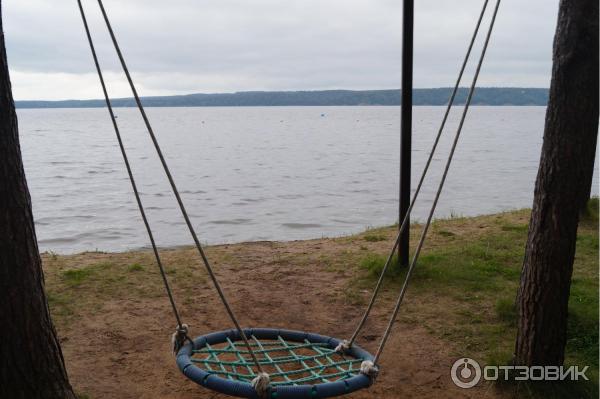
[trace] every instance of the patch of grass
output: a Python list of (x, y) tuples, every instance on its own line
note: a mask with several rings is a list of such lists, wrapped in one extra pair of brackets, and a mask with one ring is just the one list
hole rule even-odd
[[(435, 222), (433, 242), (426, 242), (410, 284), (420, 289), (408, 289), (414, 300), (410, 305), (420, 316), (414, 319), (433, 334), (452, 343), (459, 356), (469, 356), (489, 364), (510, 364), (513, 355), (517, 317), (515, 301), (520, 278), (528, 230), (529, 212), (515, 211), (487, 217), (439, 220)], [(581, 397), (598, 397), (598, 373), (599, 321), (598, 254), (599, 244), (597, 223), (580, 222), (569, 305), (568, 336), (566, 351), (566, 364), (590, 367), (587, 374), (591, 381), (559, 386), (555, 389), (564, 393), (564, 389), (582, 393)], [(374, 253), (362, 259), (360, 266), (369, 272), (363, 277), (367, 282), (379, 274), (385, 261), (385, 254)], [(383, 290), (396, 293), (402, 271), (393, 266), (390, 280)], [(435, 242), (435, 235), (446, 236), (442, 231), (455, 232), (456, 239)], [(540, 397), (537, 386), (522, 386), (518, 389), (527, 389), (533, 397)], [(597, 200), (590, 205), (597, 207)]]
[(578, 247), (578, 252), (580, 252), (586, 248), (592, 248), (598, 247), (599, 243), (599, 239), (598, 235), (590, 234), (579, 234), (577, 238), (577, 245), (585, 247), (581, 249), (579, 248)]
[(144, 269), (144, 267), (139, 263), (135, 263), (128, 266), (127, 269), (130, 272), (134, 272), (143, 271)]
[(383, 234), (372, 233), (368, 233), (364, 235), (363, 239), (368, 242), (377, 242), (384, 241), (388, 238)]
[(452, 232), (445, 230), (440, 230), (436, 232), (438, 234), (445, 237), (454, 237), (456, 234)]
[(567, 339), (567, 347), (574, 364), (597, 365), (598, 361), (599, 325), (598, 308), (599, 310), (598, 289), (597, 281), (591, 281), (587, 278), (576, 278), (572, 280), (571, 290), (571, 294), (569, 302), (569, 309)]
[(501, 229), (504, 231), (527, 232), (528, 230), (529, 224), (506, 224), (501, 226)]
[[(387, 258), (382, 255), (371, 253), (364, 257), (360, 262), (360, 267), (363, 269), (368, 271), (369, 276), (374, 277), (379, 277), (382, 272), (386, 262)], [(386, 272), (386, 277), (397, 277), (401, 272), (401, 268), (399, 267), (397, 255), (394, 255), (391, 260), (391, 262)]]
[(363, 305), (365, 301), (364, 300), (362, 296), (360, 294), (358, 290), (354, 289), (347, 289), (343, 291), (344, 301), (351, 305)]
[(73, 297), (67, 292), (57, 292), (53, 290), (48, 290), (46, 294), (47, 299), (49, 307), (51, 311), (53, 317), (58, 316), (59, 319), (63, 319), (73, 315), (74, 314), (73, 305)]
[(600, 207), (599, 197), (596, 196), (591, 198), (590, 199), (587, 204), (586, 210), (583, 213), (582, 218), (585, 219), (594, 221), (598, 221), (599, 217)]
[(70, 285), (75, 286), (80, 284), (90, 276), (94, 271), (90, 268), (83, 268), (81, 269), (72, 269), (63, 271), (62, 274), (63, 279)]
[(516, 326), (517, 314), (515, 300), (506, 298), (501, 298), (496, 301), (495, 310), (497, 318), (508, 325), (512, 327)]
[[(583, 380), (575, 381), (568, 380), (560, 381), (517, 381), (509, 377), (508, 381), (498, 379), (493, 385), (501, 391), (505, 393), (507, 397), (529, 399), (554, 399), (577, 398), (587, 398), (594, 399), (598, 398), (598, 392), (597, 387), (592, 380), (588, 381)], [(589, 376), (589, 370), (586, 374)]]

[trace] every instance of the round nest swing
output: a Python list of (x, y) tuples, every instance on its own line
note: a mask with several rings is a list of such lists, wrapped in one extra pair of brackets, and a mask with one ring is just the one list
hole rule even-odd
[[(334, 350), (343, 340), (317, 334), (288, 330), (265, 328), (243, 329), (260, 364), (269, 375), (270, 383), (267, 393), (268, 397), (273, 399), (292, 398), (323, 398), (342, 395), (370, 386), (373, 380), (359, 370), (362, 361), (373, 361), (373, 356), (355, 344), (342, 356)], [(200, 385), (215, 391), (232, 396), (260, 399), (259, 395), (250, 382), (257, 377), (258, 372), (240, 335), (236, 328), (200, 336), (194, 340), (194, 345), (187, 343), (177, 352), (177, 365), (186, 377)]]

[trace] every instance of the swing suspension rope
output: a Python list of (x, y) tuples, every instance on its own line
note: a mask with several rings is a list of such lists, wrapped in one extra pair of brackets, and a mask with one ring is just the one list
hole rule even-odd
[[(241, 337), (257, 369), (263, 374), (263, 369), (254, 352), (245, 333), (242, 329), (228, 302), (224, 293), (204, 252), (187, 212), (176, 185), (145, 111), (132, 79), (106, 12), (102, 0), (98, 0), (98, 4), (122, 68), (125, 74), (139, 110), (173, 192), (176, 198), (179, 208), (211, 280), (230, 318)], [(124, 160), (140, 213), (144, 222), (161, 275), (166, 290), (177, 322), (177, 330), (174, 336), (174, 352), (178, 350), (185, 340), (193, 342), (188, 336), (187, 325), (183, 324), (165, 273), (153, 235), (152, 230), (146, 216), (145, 212), (128, 159), (108, 94), (87, 21), (81, 0), (77, 0), (96, 68), (102, 87), (105, 99)]]
[[(378, 296), (386, 273), (392, 261), (393, 256), (399, 244), (401, 235), (408, 224), (412, 210), (420, 192), (438, 145), (452, 107), (472, 50), (488, 5), (489, 0), (484, 0), (483, 5), (454, 86), (438, 131), (406, 214), (401, 223), (392, 248), (381, 271), (370, 300), (364, 313), (350, 339), (345, 341), (335, 349), (342, 353), (353, 345), (368, 318)], [(439, 184), (434, 201), (430, 209), (429, 215), (420, 238), (416, 251), (411, 262), (390, 321), (375, 357), (375, 365), (378, 360), (389, 335), (408, 284), (417, 261), (440, 196), (445, 182), (470, 104), (489, 42), (501, 0), (497, 0), (482, 50), (463, 111), (459, 125), (457, 129), (452, 147), (446, 162), (444, 172)]]
[(180, 315), (175, 302), (155, 241), (153, 234), (146, 215), (132, 171), (129, 161), (116, 120), (109, 98), (102, 71), (101, 70), (85, 14), (80, 0), (78, 0), (78, 5), (95, 65), (103, 92), (105, 100), (117, 138), (119, 146), (126, 168), (138, 207), (145, 226), (162, 279), (175, 317), (177, 322), (178, 326), (183, 326)]
[[(396, 319), (407, 288), (421, 251), (444, 185), (446, 180), (470, 105), (492, 33), (501, 0), (497, 0), (494, 9), (482, 49), (463, 110), (445, 166), (444, 170), (425, 224), (402, 286), (392, 313), (374, 358), (374, 364), (377, 365), (391, 332)], [(485, 0), (465, 57), (439, 129), (410, 205), (400, 227), (393, 246), (381, 272), (369, 303), (350, 340), (345, 341), (338, 346), (337, 351), (342, 352), (352, 347), (357, 337), (364, 326), (378, 295), (386, 272), (391, 262), (394, 253), (399, 244), (401, 234), (407, 226), (410, 215), (430, 165), (455, 98), (461, 80), (489, 1)]]
[[(323, 397), (346, 393), (364, 387), (365, 382), (357, 376), (366, 375), (372, 383), (378, 372), (378, 362), (391, 333), (407, 288), (420, 254), (452, 162), (453, 158), (472, 99), (494, 25), (501, 0), (496, 1), (482, 49), (463, 110), (432, 205), (402, 286), (375, 355), (372, 356), (354, 344), (358, 336), (364, 327), (380, 291), (387, 270), (399, 243), (401, 234), (407, 227), (409, 218), (431, 164), (457, 93), (488, 5), (489, 0), (484, 0), (483, 5), (438, 131), (406, 215), (402, 221), (391, 251), (385, 263), (364, 313), (350, 339), (342, 341), (314, 334), (283, 330), (261, 329), (242, 329), (217, 279), (195, 231), (136, 89), (106, 12), (102, 0), (97, 1), (112, 42), (140, 113), (176, 199), (180, 210), (207, 272), (235, 329), (211, 334), (193, 340), (189, 338), (187, 325), (183, 323), (172, 292), (136, 183), (111, 103), (81, 0), (77, 0), (87, 38), (108, 110), (137, 204), (151, 244), (153, 252), (177, 325), (177, 330), (173, 336), (175, 352), (183, 353), (184, 357), (178, 356), (178, 363), (185, 374), (203, 385), (234, 395), (252, 397), (257, 393), (263, 398), (270, 392), (274, 398), (278, 390), (290, 386), (305, 386), (316, 383), (306, 395)], [(219, 380), (233, 382), (228, 386), (219, 386), (209, 376), (222, 376)], [(315, 387), (321, 387), (329, 393), (316, 394)], [(193, 364), (200, 364), (204, 369), (197, 372)], [(255, 391), (244, 391), (249, 382)], [(235, 341), (242, 341), (244, 349), (237, 347)], [(197, 373), (192, 377), (185, 371), (189, 367), (190, 373)], [(343, 355), (352, 355), (353, 359), (347, 359)], [(184, 346), (185, 341), (189, 341), (191, 345)], [(235, 385), (243, 381), (246, 385)]]

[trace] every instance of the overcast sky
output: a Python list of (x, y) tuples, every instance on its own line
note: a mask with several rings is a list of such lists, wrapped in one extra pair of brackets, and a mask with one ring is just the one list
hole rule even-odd
[[(401, 0), (103, 0), (141, 96), (256, 90), (369, 89), (399, 88), (400, 84), (401, 58)], [(9, 63), (15, 99), (68, 99), (101, 98), (101, 92), (75, 0), (4, 0), (2, 6)], [(503, 0), (489, 50), (479, 81), (479, 86), (509, 86), (548, 87), (551, 67), (551, 49), (559, 0)], [(452, 86), (484, 0), (415, 0), (415, 87)], [(130, 96), (95, 0), (83, 0), (112, 96)], [(488, 17), (496, 1), (490, 0)]]

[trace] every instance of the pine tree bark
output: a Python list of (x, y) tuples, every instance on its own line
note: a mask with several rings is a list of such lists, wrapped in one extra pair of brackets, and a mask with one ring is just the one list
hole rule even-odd
[(44, 280), (36, 238), (29, 194), (21, 157), (17, 121), (11, 90), (2, 23), (0, 14), (0, 327), (0, 398), (20, 399), (55, 398), (76, 398), (68, 381), (60, 345), (50, 317), (44, 290)]
[(581, 203), (589, 197), (589, 186), (593, 170), (598, 130), (598, 88), (599, 84), (598, 55), (598, 0), (561, 0), (556, 32), (554, 41), (552, 79), (546, 117), (541, 159), (535, 186), (535, 192), (520, 286), (517, 301), (518, 317), (515, 362), (522, 365), (563, 365), (566, 341), (568, 305), (578, 223)]

